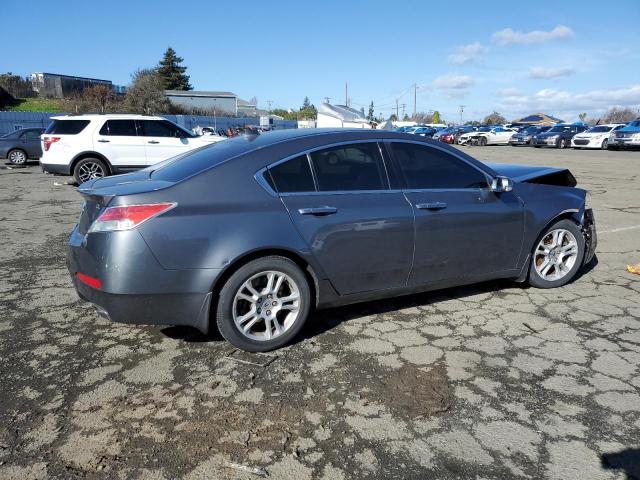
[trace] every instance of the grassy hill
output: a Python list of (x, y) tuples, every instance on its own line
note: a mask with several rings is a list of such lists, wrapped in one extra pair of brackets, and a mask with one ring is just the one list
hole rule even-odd
[(41, 112), (50, 112), (54, 113), (61, 112), (65, 112), (61, 100), (35, 97), (33, 98), (27, 98), (17, 99), (12, 106), (8, 106), (5, 110), (12, 111)]

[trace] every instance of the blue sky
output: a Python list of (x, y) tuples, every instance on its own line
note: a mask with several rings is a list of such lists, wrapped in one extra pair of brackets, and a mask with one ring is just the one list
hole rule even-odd
[(184, 58), (195, 90), (230, 90), (247, 99), (256, 96), (260, 106), (298, 107), (306, 95), (317, 105), (328, 95), (333, 103), (344, 103), (346, 81), (352, 106), (359, 108), (374, 101), (377, 111), (387, 115), (394, 111), (396, 98), (409, 114), (413, 111), (413, 84), (418, 84), (417, 111), (439, 110), (447, 120), (459, 120), (459, 105), (465, 105), (464, 120), (479, 119), (495, 109), (511, 118), (540, 110), (573, 121), (580, 111), (595, 116), (613, 104), (640, 108), (640, 1), (634, 0), (562, 2), (556, 1), (510, 2), (329, 1), (269, 2), (170, 2), (162, 0), (143, 2), (112, 0), (108, 2), (68, 1), (53, 4), (39, 0), (25, 1), (3, 0), (0, 15), (5, 25), (10, 18), (23, 19), (21, 34), (0, 50), (0, 70), (26, 75), (36, 70), (109, 79), (118, 84), (127, 84), (134, 69), (155, 65), (169, 44)]

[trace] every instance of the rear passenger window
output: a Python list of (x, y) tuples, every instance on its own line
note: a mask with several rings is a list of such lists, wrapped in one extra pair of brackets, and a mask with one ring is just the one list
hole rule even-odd
[(61, 134), (74, 135), (79, 133), (91, 122), (88, 120), (54, 120), (48, 127), (45, 132), (45, 134)]
[(487, 179), (483, 173), (450, 154), (436, 148), (414, 144), (397, 142), (392, 144), (392, 151), (405, 179), (406, 184), (408, 189), (449, 189), (472, 188), (484, 188), (488, 186)]
[(303, 155), (284, 162), (269, 169), (269, 171), (273, 185), (279, 193), (305, 192), (315, 191), (315, 188), (312, 175), (306, 155)]
[(101, 135), (110, 136), (137, 136), (136, 126), (134, 120), (122, 120), (107, 120), (98, 133)]
[(381, 190), (387, 188), (386, 176), (383, 163), (377, 143), (363, 143), (331, 148), (314, 152), (310, 154), (316, 176), (319, 191), (347, 191), (370, 190)]

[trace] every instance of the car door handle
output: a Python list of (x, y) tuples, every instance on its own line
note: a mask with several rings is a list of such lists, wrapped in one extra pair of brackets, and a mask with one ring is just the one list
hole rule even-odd
[(447, 207), (447, 203), (443, 202), (429, 202), (425, 203), (420, 203), (415, 205), (416, 208), (420, 210), (439, 210), (443, 209)]
[(110, 141), (111, 140), (103, 139), (98, 139), (98, 142), (103, 143), (109, 143)]
[(157, 144), (161, 143), (159, 141), (151, 140), (147, 142), (150, 144)]
[(328, 206), (322, 206), (318, 207), (302, 208), (297, 211), (302, 215), (307, 215), (322, 216), (331, 215), (337, 213), (337, 208)]

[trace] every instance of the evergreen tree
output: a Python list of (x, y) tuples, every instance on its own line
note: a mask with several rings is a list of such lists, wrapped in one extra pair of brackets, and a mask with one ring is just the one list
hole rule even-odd
[(173, 48), (168, 47), (164, 54), (164, 55), (157, 68), (158, 75), (160, 76), (164, 89), (169, 90), (179, 90), (184, 91), (193, 89), (189, 82), (189, 76), (185, 74), (187, 67), (181, 65), (184, 59), (178, 56)]
[(305, 96), (301, 110), (304, 110), (310, 107), (311, 106), (310, 101), (308, 97), (309, 96)]
[(367, 117), (369, 121), (373, 121), (374, 119), (374, 104), (372, 100), (368, 110), (368, 115)]

